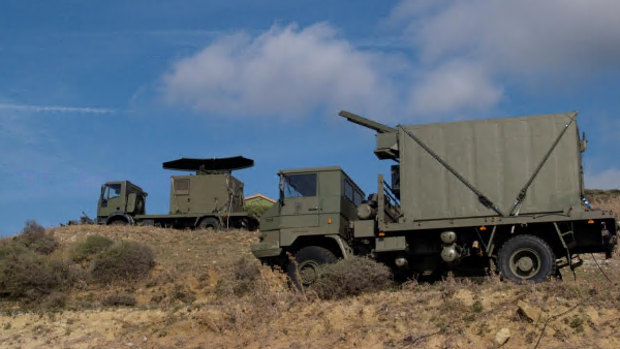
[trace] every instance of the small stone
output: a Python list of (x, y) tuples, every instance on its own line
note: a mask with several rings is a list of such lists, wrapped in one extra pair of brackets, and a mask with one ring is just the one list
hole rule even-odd
[(400, 315), (400, 317), (406, 317), (406, 313), (405, 312), (401, 312)]
[(496, 345), (501, 346), (505, 344), (509, 339), (511, 335), (509, 329), (507, 328), (502, 328), (496, 335), (494, 340)]
[(541, 309), (534, 307), (523, 301), (518, 301), (518, 312), (523, 316), (533, 323), (544, 322), (546, 319), (546, 315)]

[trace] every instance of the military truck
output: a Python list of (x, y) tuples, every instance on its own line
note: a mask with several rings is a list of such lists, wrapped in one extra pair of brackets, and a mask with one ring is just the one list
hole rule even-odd
[(617, 243), (618, 220), (612, 211), (592, 210), (584, 195), (582, 155), (588, 145), (584, 135), (580, 136), (575, 112), (390, 127), (342, 110), (339, 115), (376, 132), (375, 154), (378, 159), (392, 162), (389, 181), (379, 173), (375, 191), (367, 196), (341, 167), (310, 168), (279, 171), (280, 183), (279, 202), (261, 216), (260, 242), (251, 247), (253, 254), (265, 263), (283, 267), (296, 284), (308, 285), (315, 281), (320, 271), (320, 265), (356, 255), (369, 256), (391, 267), (399, 278), (446, 275), (447, 270), (462, 276), (482, 276), (497, 271), (505, 280), (537, 282), (561, 276), (560, 269), (566, 267), (573, 269), (582, 263), (580, 253), (605, 253), (608, 259)]
[(148, 225), (181, 229), (192, 228), (215, 230), (230, 228), (254, 230), (258, 227), (258, 220), (243, 211), (244, 198), (243, 183), (232, 175), (232, 171), (252, 167), (254, 164), (253, 160), (238, 156), (234, 157), (206, 159), (184, 158), (163, 163), (163, 169), (186, 171), (195, 171), (195, 175), (171, 176), (170, 205), (168, 214), (154, 215), (146, 215), (146, 191), (128, 180), (108, 182), (102, 185), (98, 206), (96, 222), (100, 224), (113, 225)]

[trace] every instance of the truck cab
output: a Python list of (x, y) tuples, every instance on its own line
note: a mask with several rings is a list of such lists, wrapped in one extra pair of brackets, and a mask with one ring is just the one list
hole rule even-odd
[(324, 167), (278, 171), (280, 181), (278, 202), (262, 215), (260, 221), (261, 232), (259, 237), (260, 242), (252, 247), (253, 254), (260, 259), (283, 266), (287, 264), (287, 252), (297, 255), (300, 271), (305, 283), (310, 283), (316, 276), (316, 265), (303, 258), (306, 254), (318, 259), (333, 260), (354, 253), (347, 242), (350, 237), (350, 226), (357, 217), (356, 207), (365, 201), (365, 195), (361, 188), (339, 167)]
[(115, 181), (106, 183), (101, 186), (101, 191), (98, 203), (97, 214), (97, 223), (114, 224), (125, 224), (132, 221), (135, 215), (140, 215), (145, 213), (145, 202), (148, 194), (138, 186), (128, 181)]

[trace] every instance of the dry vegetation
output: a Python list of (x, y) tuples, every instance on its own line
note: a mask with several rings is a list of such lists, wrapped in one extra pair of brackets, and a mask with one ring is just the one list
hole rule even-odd
[[(495, 339), (499, 331), (508, 329), (511, 337), (501, 348), (534, 348), (539, 340), (538, 348), (620, 348), (620, 291), (618, 287), (620, 258), (617, 254), (610, 260), (594, 260), (588, 255), (575, 280), (565, 271), (564, 281), (535, 285), (512, 285), (493, 278), (473, 281), (449, 279), (432, 285), (411, 283), (395, 286), (383, 266), (361, 258), (330, 267), (317, 288), (298, 292), (289, 287), (284, 274), (259, 264), (249, 252), (249, 245), (257, 239), (257, 233), (180, 231), (141, 227), (66, 226), (45, 232), (31, 223), (35, 235), (23, 234), (17, 238), (0, 240), (0, 348), (187, 348), (191, 349), (228, 348), (498, 348)], [(26, 272), (19, 291), (14, 290), (12, 275), (7, 270)], [(618, 208), (620, 200), (611, 199), (606, 208)]]

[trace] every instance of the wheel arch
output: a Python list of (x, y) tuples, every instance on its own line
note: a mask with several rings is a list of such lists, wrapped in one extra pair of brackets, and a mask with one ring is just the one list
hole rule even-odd
[(541, 223), (522, 225), (515, 225), (514, 233), (511, 233), (512, 226), (504, 226), (502, 230), (504, 230), (502, 234), (498, 234), (493, 242), (496, 247), (495, 252), (496, 252), (508, 241), (515, 236), (524, 235), (528, 235), (535, 236), (545, 241), (550, 247), (556, 256), (557, 257), (566, 255), (566, 251), (558, 234), (555, 224), (558, 224), (559, 230), (563, 233), (571, 229), (565, 226), (570, 223), (565, 222), (561, 223), (550, 222), (548, 223)]
[(125, 213), (119, 212), (118, 213), (114, 213), (109, 216), (106, 221), (106, 225), (110, 225), (112, 222), (120, 220), (126, 221), (129, 225), (133, 225), (134, 223), (134, 218), (129, 215)]
[(293, 254), (294, 254), (303, 248), (309, 246), (316, 246), (326, 248), (338, 258), (343, 259), (350, 257), (353, 253), (352, 249), (348, 245), (340, 236), (335, 234), (333, 235), (323, 235), (301, 236), (296, 238), (290, 246), (285, 249)]

